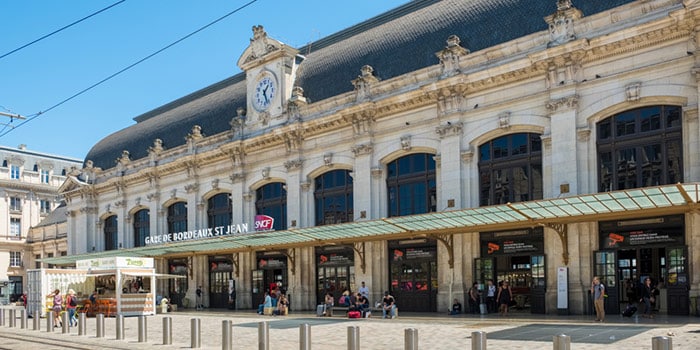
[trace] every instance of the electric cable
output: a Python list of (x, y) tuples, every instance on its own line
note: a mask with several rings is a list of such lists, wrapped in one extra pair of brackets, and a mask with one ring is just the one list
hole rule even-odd
[(11, 129), (3, 132), (0, 131), (0, 138), (44, 114), (87, 92), (126, 71), (158, 54), (179, 43), (224, 19), (257, 2), (257, 0), (252, 0), (224, 15), (177, 40), (170, 44), (118, 71), (80, 91), (44, 110), (28, 116), (26, 117), (28, 118)]
[(60, 32), (72, 26), (90, 18), (115, 6), (127, 0), (121, 0), (111, 5), (91, 14), (78, 20), (50, 33), (43, 36), (20, 47), (6, 53), (0, 56), (0, 60), (1, 59), (20, 50), (32, 45), (40, 41)]

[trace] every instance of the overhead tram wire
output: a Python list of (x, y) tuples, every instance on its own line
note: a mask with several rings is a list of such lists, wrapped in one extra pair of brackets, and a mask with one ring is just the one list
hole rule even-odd
[(252, 0), (224, 15), (192, 32), (170, 44), (145, 57), (90, 86), (59, 102), (48, 108), (47, 109), (28, 116), (26, 120), (9, 130), (0, 133), (0, 138), (4, 136), (29, 122), (50, 111), (87, 92), (124, 72), (145, 61), (192, 36), (209, 27), (234, 14), (258, 1), (259, 0)]
[(4, 54), (0, 56), (0, 60), (1, 59), (20, 50), (32, 45), (40, 41), (60, 32), (79, 23), (92, 17), (113, 7), (117, 5), (126, 1), (127, 0), (120, 0), (120, 1), (82, 18), (69, 24), (41, 37), (26, 44)]

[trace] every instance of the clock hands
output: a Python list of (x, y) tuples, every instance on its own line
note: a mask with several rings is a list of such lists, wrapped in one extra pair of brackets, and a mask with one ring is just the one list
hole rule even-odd
[(265, 100), (266, 105), (268, 102), (269, 104), (269, 100), (267, 95), (267, 91), (269, 87), (269, 85), (266, 85), (262, 92)]

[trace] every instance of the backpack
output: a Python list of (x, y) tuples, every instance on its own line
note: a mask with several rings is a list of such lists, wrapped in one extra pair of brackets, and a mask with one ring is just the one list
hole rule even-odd
[(76, 298), (72, 296), (69, 296), (70, 302), (69, 300), (69, 305), (73, 307), (77, 306)]
[(342, 305), (346, 303), (346, 296), (344, 295), (342, 295), (340, 296), (338, 301), (339, 305)]

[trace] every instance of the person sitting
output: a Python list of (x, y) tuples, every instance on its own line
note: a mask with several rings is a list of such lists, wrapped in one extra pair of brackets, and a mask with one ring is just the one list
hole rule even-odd
[(453, 302), (452, 308), (449, 310), (449, 314), (452, 315), (457, 315), (462, 313), (462, 304), (455, 298)]
[(325, 297), (324, 304), (324, 315), (330, 317), (332, 316), (332, 309), (334, 305), (334, 298), (332, 292), (328, 292)]
[(288, 313), (288, 309), (289, 303), (287, 297), (283, 294), (282, 293), (278, 299), (277, 308), (273, 311), (273, 315), (277, 315), (286, 316)]
[(272, 307), (272, 300), (268, 291), (266, 291), (265, 290), (263, 303), (259, 304), (257, 313), (262, 316), (264, 312), (265, 307), (266, 308)]
[(352, 304), (351, 303), (349, 296), (350, 292), (346, 289), (339, 298), (338, 303), (339, 306), (348, 307)]
[(396, 308), (395, 301), (394, 297), (390, 295), (389, 291), (385, 291), (383, 300), (382, 304), (383, 314), (383, 318), (387, 318), (387, 313), (389, 313), (391, 319), (395, 318), (395, 312)]
[(368, 311), (371, 314), (369, 301), (367, 297), (360, 293), (357, 293), (355, 305), (355, 310), (360, 311), (362, 315), (362, 317), (367, 317), (368, 315)]

